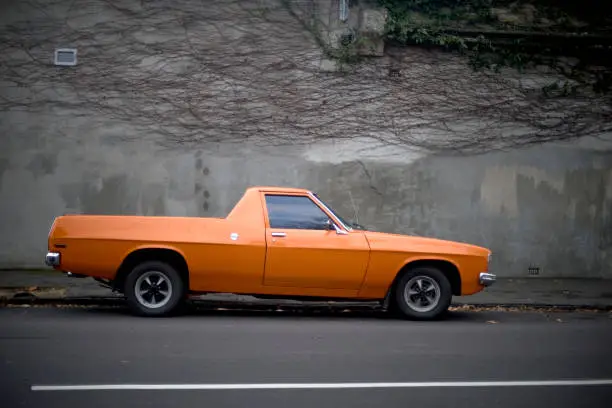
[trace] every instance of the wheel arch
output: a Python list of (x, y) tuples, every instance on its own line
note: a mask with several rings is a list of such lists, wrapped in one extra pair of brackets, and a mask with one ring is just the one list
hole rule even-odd
[(116, 290), (122, 291), (125, 280), (129, 273), (138, 265), (147, 261), (157, 261), (164, 262), (172, 266), (178, 272), (186, 287), (189, 291), (189, 269), (184, 254), (176, 248), (160, 246), (148, 246), (132, 249), (124, 258), (115, 275), (112, 286)]
[(412, 259), (406, 262), (399, 270), (396, 274), (387, 291), (385, 303), (388, 303), (393, 295), (395, 287), (402, 277), (411, 270), (420, 267), (433, 267), (441, 271), (448, 279), (454, 296), (461, 296), (461, 277), (459, 269), (455, 263), (450, 260), (442, 258), (421, 258), (419, 259)]

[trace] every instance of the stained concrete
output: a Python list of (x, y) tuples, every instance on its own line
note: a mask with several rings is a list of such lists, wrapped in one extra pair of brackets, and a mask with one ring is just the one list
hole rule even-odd
[[(164, 149), (153, 143), (125, 143), (112, 146), (100, 142), (88, 144), (86, 148), (58, 149), (52, 147), (2, 152), (4, 167), (0, 187), (0, 266), (5, 267), (40, 266), (46, 249), (46, 236), (53, 217), (66, 213), (129, 214), (191, 216), (225, 216), (247, 187), (255, 185), (280, 185), (314, 189), (346, 218), (352, 218), (374, 230), (422, 235), (463, 241), (490, 247), (494, 253), (492, 268), (503, 277), (526, 276), (529, 266), (539, 267), (541, 277), (612, 277), (612, 155), (575, 147), (551, 145), (516, 151), (468, 157), (424, 156), (386, 162), (361, 152), (338, 163), (312, 159), (317, 147), (274, 149), (273, 154), (254, 147), (229, 148), (220, 144), (196, 150)], [(56, 157), (48, 162), (33, 166), (41, 158)]]

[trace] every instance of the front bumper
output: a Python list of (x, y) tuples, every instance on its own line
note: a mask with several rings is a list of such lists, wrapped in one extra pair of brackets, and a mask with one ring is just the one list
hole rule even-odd
[(52, 267), (55, 267), (60, 265), (60, 257), (61, 259), (60, 253), (54, 252), (48, 252), (45, 258), (45, 264)]
[(495, 274), (487, 273), (484, 272), (479, 274), (479, 283), (484, 286), (489, 286), (496, 282), (496, 276)]

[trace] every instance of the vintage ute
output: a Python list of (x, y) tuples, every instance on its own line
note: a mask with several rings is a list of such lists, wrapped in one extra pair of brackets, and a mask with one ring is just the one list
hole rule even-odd
[(225, 218), (109, 215), (62, 215), (54, 220), (49, 233), (45, 264), (71, 275), (92, 277), (123, 293), (132, 312), (146, 317), (171, 314), (192, 294), (217, 293), (245, 294), (265, 298), (350, 300), (355, 301), (381, 301), (386, 309), (398, 312), (402, 316), (421, 320), (437, 318), (448, 310), (452, 296), (475, 294), (495, 281), (495, 275), (489, 272), (491, 250), (464, 243), (412, 236), (373, 232), (344, 220), (314, 193), (303, 189), (272, 187), (253, 187), (248, 189)]

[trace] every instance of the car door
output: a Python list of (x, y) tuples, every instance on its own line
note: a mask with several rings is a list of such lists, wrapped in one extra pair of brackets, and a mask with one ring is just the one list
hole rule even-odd
[(358, 290), (361, 286), (367, 267), (369, 256), (369, 245), (363, 232), (355, 231), (338, 233), (334, 228), (330, 229), (326, 226), (331, 217), (307, 195), (265, 194), (267, 252), (264, 279), (264, 285), (273, 286), (332, 289)]

